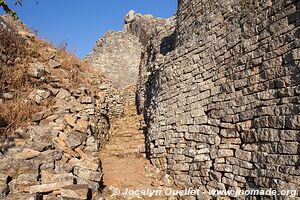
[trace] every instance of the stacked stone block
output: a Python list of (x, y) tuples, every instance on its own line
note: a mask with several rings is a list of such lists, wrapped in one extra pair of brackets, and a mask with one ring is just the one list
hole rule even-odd
[[(174, 49), (164, 55), (158, 56), (162, 39), (172, 34), (152, 38), (152, 51), (144, 59), (144, 72), (139, 76), (147, 79), (140, 79), (141, 85), (145, 85), (138, 94), (145, 99), (142, 104), (148, 129), (148, 144), (152, 162), (174, 177), (177, 185), (199, 187), (205, 192), (214, 189), (244, 189), (248, 188), (265, 189), (272, 188), (279, 191), (285, 189), (299, 189), (300, 132), (299, 99), (300, 76), (299, 63), (299, 13), (300, 6), (299, 1), (246, 1), (238, 0), (230, 1), (180, 0), (175, 31)], [(277, 199), (288, 197), (267, 197), (258, 198)]]

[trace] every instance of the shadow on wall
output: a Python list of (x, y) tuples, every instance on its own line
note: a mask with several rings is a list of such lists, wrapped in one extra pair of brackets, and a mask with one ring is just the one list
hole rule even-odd
[[(153, 142), (151, 138), (151, 129), (150, 125), (153, 119), (153, 115), (156, 111), (157, 106), (157, 102), (156, 97), (159, 92), (160, 88), (160, 72), (162, 66), (158, 66), (158, 68), (147, 70), (151, 72), (151, 73), (141, 85), (138, 84), (135, 98), (136, 102), (136, 106), (139, 114), (143, 112), (146, 127), (144, 128), (145, 144), (145, 151), (148, 160), (151, 156), (151, 143)], [(151, 66), (155, 63), (158, 58), (155, 56), (159, 53), (165, 56), (168, 53), (175, 49), (176, 37), (176, 31), (174, 31), (169, 35), (162, 38), (160, 42), (159, 48), (155, 52), (155, 47), (150, 44), (147, 49), (147, 53), (142, 55), (142, 59), (140, 60), (146, 59), (146, 65), (140, 66), (140, 75), (143, 76), (142, 72), (141, 67)], [(141, 87), (143, 87), (144, 91), (141, 90)]]
[(144, 112), (144, 118), (146, 125), (145, 130), (144, 128), (145, 144), (145, 150), (147, 159), (150, 159), (151, 153), (151, 129), (150, 124), (152, 117), (151, 117), (153, 112), (155, 112), (157, 102), (155, 99), (156, 96), (159, 91), (160, 85), (160, 70), (156, 70), (151, 73), (151, 74), (146, 82), (145, 87), (145, 93)]
[(176, 37), (176, 32), (175, 30), (172, 34), (166, 37), (165, 37), (161, 40), (160, 51), (161, 54), (165, 55), (170, 52), (174, 50), (175, 49)]

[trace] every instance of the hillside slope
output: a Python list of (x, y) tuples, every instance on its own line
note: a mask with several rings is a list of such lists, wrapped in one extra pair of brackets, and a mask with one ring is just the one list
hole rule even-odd
[(4, 199), (55, 199), (59, 197), (81, 199), (99, 195), (102, 179), (101, 165), (98, 154), (99, 150), (108, 138), (109, 120), (108, 115), (113, 115), (115, 111), (110, 111), (109, 106), (114, 101), (113, 96), (114, 89), (110, 87), (110, 83), (101, 73), (62, 49), (55, 48), (50, 44), (39, 39), (20, 22), (14, 21), (8, 17), (2, 16), (0, 22), (0, 122), (0, 195)]

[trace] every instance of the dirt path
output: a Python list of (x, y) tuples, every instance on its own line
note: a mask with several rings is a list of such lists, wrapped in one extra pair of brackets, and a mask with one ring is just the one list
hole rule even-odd
[(100, 154), (104, 175), (103, 179), (105, 187), (104, 194), (105, 199), (167, 199), (160, 195), (151, 197), (151, 198), (146, 195), (117, 195), (113, 193), (123, 193), (127, 191), (127, 189), (136, 190), (140, 191), (149, 189), (154, 191), (158, 189), (161, 184), (159, 180), (161, 175), (150, 163), (145, 157), (144, 136), (143, 132), (140, 128), (140, 122), (141, 116), (136, 115), (135, 106), (133, 105), (128, 105), (125, 109), (125, 113), (124, 117), (118, 119), (112, 123), (110, 134), (111, 134), (111, 138), (107, 145), (102, 149)]

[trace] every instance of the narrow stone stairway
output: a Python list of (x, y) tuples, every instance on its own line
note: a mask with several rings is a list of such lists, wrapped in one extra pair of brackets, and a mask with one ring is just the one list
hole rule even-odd
[[(162, 184), (160, 180), (162, 175), (158, 170), (154, 168), (146, 158), (145, 151), (144, 134), (140, 127), (140, 121), (143, 116), (138, 116), (134, 105), (126, 105), (123, 117), (115, 120), (112, 122), (112, 126), (110, 132), (111, 137), (107, 145), (101, 150), (100, 155), (101, 158), (104, 176), (103, 175), (104, 189), (103, 194), (105, 199), (167, 199), (161, 195), (148, 197), (152, 195), (144, 195), (136, 194), (140, 191), (156, 191)], [(134, 195), (133, 193), (126, 195), (121, 194), (130, 190), (137, 191)]]

